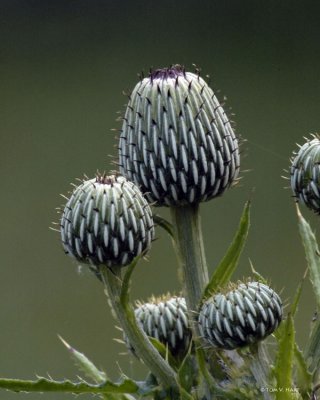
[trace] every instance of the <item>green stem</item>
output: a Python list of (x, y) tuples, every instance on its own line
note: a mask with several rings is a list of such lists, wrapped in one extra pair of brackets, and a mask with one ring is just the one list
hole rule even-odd
[(121, 272), (118, 268), (112, 271), (108, 268), (102, 268), (101, 271), (103, 277), (103, 281), (113, 309), (129, 341), (138, 357), (142, 360), (149, 369), (161, 382), (166, 388), (171, 388), (175, 391), (178, 392), (177, 378), (175, 372), (152, 345), (144, 332), (137, 323), (133, 309), (129, 303), (123, 303), (121, 300), (121, 293), (122, 287)]
[(203, 291), (209, 280), (205, 256), (200, 217), (199, 205), (189, 205), (182, 207), (171, 207), (172, 222), (175, 230), (175, 245), (177, 252), (182, 277), (185, 287), (185, 293), (188, 309), (192, 312), (198, 309), (199, 302), (202, 297)]

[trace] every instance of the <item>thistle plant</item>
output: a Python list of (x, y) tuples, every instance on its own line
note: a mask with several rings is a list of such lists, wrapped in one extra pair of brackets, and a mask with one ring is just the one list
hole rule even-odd
[[(302, 279), (286, 314), (281, 299), (273, 285), (252, 268), (252, 276), (242, 282), (231, 281), (247, 238), (250, 224), (250, 201), (245, 204), (238, 228), (224, 257), (209, 277), (203, 242), (199, 203), (215, 199), (237, 183), (240, 169), (239, 140), (221, 104), (208, 84), (200, 75), (200, 69), (190, 73), (178, 64), (167, 68), (153, 70), (133, 88), (123, 119), (119, 140), (119, 171), (83, 180), (70, 194), (61, 212), (59, 231), (64, 252), (80, 263), (87, 265), (100, 281), (114, 316), (121, 328), (126, 346), (149, 370), (146, 379), (140, 382), (123, 375), (114, 383), (84, 355), (73, 348), (62, 339), (72, 357), (91, 381), (56, 381), (44, 378), (33, 381), (0, 379), (0, 387), (15, 391), (60, 392), (77, 394), (90, 393), (104, 399), (127, 400), (146, 398), (158, 400), (264, 399), (269, 400), (316, 399), (320, 384), (320, 321), (315, 322), (304, 351), (300, 350), (295, 340), (294, 320), (302, 290)], [(135, 269), (149, 250), (155, 235), (155, 224), (170, 235), (177, 257), (178, 274), (181, 278), (178, 296), (164, 295), (134, 304), (130, 298), (130, 288)], [(319, 214), (320, 196), (319, 166), (320, 142), (316, 135), (301, 147), (291, 160), (290, 177), (294, 198)], [(320, 310), (320, 262), (318, 246), (311, 228), (297, 207), (299, 228), (318, 308)], [(171, 221), (167, 221), (157, 213), (162, 206), (170, 208)]]

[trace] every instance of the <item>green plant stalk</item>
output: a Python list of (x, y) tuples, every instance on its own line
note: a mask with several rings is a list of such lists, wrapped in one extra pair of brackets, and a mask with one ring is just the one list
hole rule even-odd
[[(184, 286), (184, 296), (186, 300), (191, 328), (193, 332), (193, 339), (195, 343), (195, 347), (200, 349), (201, 345), (200, 340), (200, 333), (194, 318), (199, 307), (199, 304), (203, 296), (203, 292), (209, 281), (208, 272), (206, 261), (202, 233), (199, 205), (192, 205), (175, 207), (171, 207), (171, 212), (173, 232), (173, 244), (178, 261), (179, 270), (179, 274)], [(208, 384), (206, 376), (203, 385)], [(206, 390), (204, 386), (202, 390)]]
[(113, 272), (108, 268), (102, 268), (101, 272), (103, 275), (103, 281), (111, 303), (112, 308), (116, 315), (120, 323), (122, 328), (127, 336), (137, 355), (145, 364), (149, 369), (161, 382), (166, 388), (173, 388), (173, 390), (177, 392), (179, 391), (176, 374), (166, 361), (161, 357), (157, 350), (153, 347), (145, 333), (139, 326), (136, 321), (134, 311), (130, 304), (123, 304), (121, 301), (121, 287), (122, 289), (121, 271), (115, 268)]
[(184, 290), (188, 309), (192, 312), (197, 311), (204, 289), (209, 282), (208, 271), (206, 263), (200, 218), (199, 205), (189, 205), (181, 207), (171, 207), (172, 224), (174, 228), (175, 238), (174, 244), (178, 258), (181, 277), (185, 286)]

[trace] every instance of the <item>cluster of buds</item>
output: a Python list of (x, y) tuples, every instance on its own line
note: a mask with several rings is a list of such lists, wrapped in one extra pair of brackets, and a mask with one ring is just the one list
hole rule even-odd
[[(80, 262), (95, 266), (122, 267), (130, 264), (135, 257), (149, 249), (154, 236), (154, 224), (149, 202), (161, 206), (182, 206), (209, 200), (220, 195), (237, 181), (240, 166), (239, 143), (228, 117), (213, 91), (198, 73), (186, 72), (183, 67), (176, 65), (169, 68), (156, 70), (136, 85), (130, 97), (123, 120), (119, 146), (119, 163), (120, 175), (99, 175), (93, 179), (83, 181), (72, 193), (65, 206), (61, 220), (61, 237), (64, 251)], [(250, 282), (236, 285), (226, 292), (217, 293), (202, 304), (197, 321), (201, 335), (210, 345), (225, 349), (234, 349), (262, 340), (276, 329), (282, 318), (282, 305), (279, 296), (263, 283)], [(146, 334), (164, 344), (174, 356), (184, 354), (188, 351), (192, 339), (185, 299), (181, 297), (162, 297), (137, 306), (135, 313), (137, 321)], [(315, 139), (300, 149), (292, 167), (292, 183), (295, 193), (310, 206), (319, 208), (320, 196), (315, 186), (319, 178), (319, 161)], [(129, 348), (134, 352), (134, 348), (126, 340)], [(312, 191), (313, 197), (307, 201)]]

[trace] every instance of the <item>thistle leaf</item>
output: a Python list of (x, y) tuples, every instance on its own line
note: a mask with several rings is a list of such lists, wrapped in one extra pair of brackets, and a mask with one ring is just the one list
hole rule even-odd
[(94, 380), (96, 383), (101, 384), (105, 382), (107, 378), (105, 372), (101, 371), (82, 353), (81, 353), (72, 347), (59, 335), (58, 336), (61, 341), (65, 346), (66, 347), (75, 363), (79, 368), (82, 371), (86, 374), (86, 376)]
[(308, 368), (305, 360), (303, 354), (299, 348), (297, 344), (296, 344), (294, 349), (294, 353), (295, 361), (297, 367), (296, 376), (297, 382), (297, 386), (299, 389), (300, 394), (302, 395), (303, 399), (310, 399), (310, 395), (312, 388), (312, 375), (308, 370)]
[(293, 316), (289, 313), (285, 322), (282, 329), (278, 331), (278, 336), (279, 344), (278, 353), (274, 369), (274, 374), (277, 383), (276, 400), (291, 400), (295, 398), (294, 393), (290, 392), (293, 388), (292, 376), (293, 366), (293, 357), (295, 345), (295, 334)]
[(294, 390), (293, 375), (293, 369), (295, 350), (296, 346), (295, 337), (294, 318), (301, 295), (305, 276), (304, 276), (299, 285), (292, 303), (291, 311), (288, 315), (286, 320), (278, 330), (275, 335), (278, 341), (278, 352), (274, 369), (274, 374), (277, 383), (276, 400), (289, 400), (297, 398), (296, 393)]
[(307, 343), (305, 353), (305, 359), (307, 360), (307, 364), (310, 370), (314, 373), (315, 369), (319, 369), (320, 359), (320, 320), (317, 320), (314, 324), (312, 328), (311, 335)]
[(320, 255), (318, 245), (314, 234), (311, 229), (310, 225), (308, 223), (303, 217), (297, 205), (297, 213), (298, 217), (299, 229), (302, 240), (309, 269), (310, 277), (316, 299), (317, 306), (320, 311)]
[(107, 381), (100, 385), (87, 383), (83, 381), (79, 382), (71, 382), (70, 380), (56, 381), (41, 377), (37, 380), (4, 379), (0, 379), (0, 388), (16, 392), (58, 392), (78, 394), (88, 393), (97, 394), (116, 394), (139, 393), (139, 385), (135, 382), (127, 378), (124, 379), (118, 383)]
[[(318, 311), (320, 310), (320, 260), (318, 244), (309, 224), (303, 217), (297, 205), (299, 229), (304, 247), (309, 270), (309, 274), (316, 300)], [(320, 322), (318, 320), (313, 326), (310, 337), (306, 347), (305, 356), (308, 365), (312, 371), (319, 367), (320, 359)]]
[(215, 291), (220, 287), (226, 284), (229, 280), (236, 269), (240, 255), (245, 245), (248, 234), (250, 223), (250, 200), (245, 205), (240, 221), (238, 229), (231, 244), (222, 260), (214, 272), (209, 283), (205, 289), (203, 297), (203, 302)]

